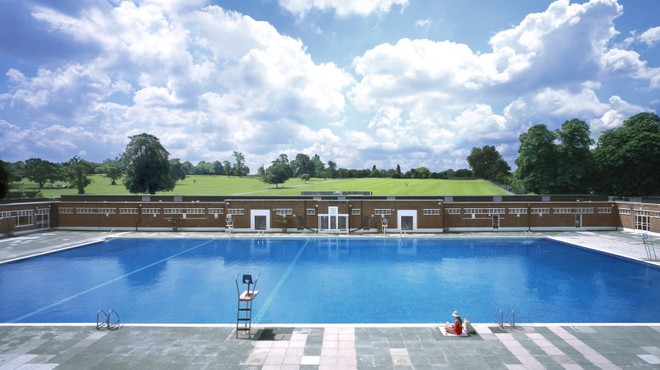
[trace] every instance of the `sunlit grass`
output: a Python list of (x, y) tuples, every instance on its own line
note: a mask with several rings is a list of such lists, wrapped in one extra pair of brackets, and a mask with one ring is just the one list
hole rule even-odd
[[(375, 178), (349, 179), (328, 179), (314, 178), (305, 182), (298, 178), (291, 179), (277, 187), (273, 185), (264, 183), (259, 177), (243, 177), (202, 175), (192, 175), (183, 180), (178, 182), (175, 189), (169, 192), (160, 192), (157, 194), (197, 195), (300, 195), (302, 191), (372, 191), (373, 195), (503, 195), (507, 192), (485, 180), (405, 179)], [(130, 194), (120, 180), (116, 185), (111, 185), (111, 180), (102, 175), (94, 175), (89, 177), (94, 181), (85, 190), (86, 194), (98, 194), (102, 195), (125, 194)], [(77, 189), (60, 188), (66, 184), (58, 181), (53, 188), (50, 183), (40, 192), (42, 196), (48, 198), (57, 198), (61, 195), (70, 194), (77, 194)], [(39, 190), (35, 184), (24, 179), (21, 183), (13, 183), (11, 192), (33, 192)]]

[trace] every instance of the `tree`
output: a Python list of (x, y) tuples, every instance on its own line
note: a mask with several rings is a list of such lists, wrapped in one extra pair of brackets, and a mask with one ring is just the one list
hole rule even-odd
[(120, 179), (121, 178), (123, 174), (123, 170), (122, 170), (118, 161), (108, 161), (103, 167), (103, 169), (105, 173), (105, 177), (106, 177), (111, 179), (111, 185), (116, 185), (116, 180)]
[(400, 178), (402, 177), (402, 173), (401, 168), (399, 164), (397, 164), (394, 174), (393, 173), (392, 178)]
[(169, 154), (160, 143), (158, 138), (149, 134), (144, 133), (138, 135), (132, 136), (121, 158), (126, 174), (124, 180), (124, 184), (130, 193), (145, 193), (154, 194), (159, 191), (166, 191), (173, 190), (177, 180), (172, 176), (171, 165), (169, 161)]
[(321, 160), (319, 155), (315, 154), (311, 160), (313, 169), (311, 173), (309, 174), (314, 177), (321, 178), (326, 176), (325, 171), (325, 165)]
[(299, 176), (303, 174), (312, 174), (315, 168), (314, 164), (308, 155), (302, 153), (298, 153), (293, 161), (290, 162), (290, 164), (293, 169), (294, 176)]
[(557, 149), (554, 142), (557, 138), (556, 133), (549, 131), (545, 125), (541, 124), (530, 127), (529, 131), (519, 136), (520, 143), (519, 156), (516, 160), (517, 168), (515, 176), (517, 182), (528, 192), (532, 192), (538, 194), (545, 194), (554, 193), (556, 188), (556, 181), (558, 170), (558, 165), (557, 161), (558, 157)]
[(605, 131), (599, 138), (593, 153), (597, 171), (597, 180), (594, 184), (594, 189), (598, 192), (611, 195), (626, 196), (637, 196), (660, 195), (660, 124), (660, 118), (654, 113), (640, 113), (625, 120), (622, 127)]
[(178, 158), (170, 159), (170, 163), (172, 176), (175, 180), (176, 181), (185, 179), (187, 175), (185, 169), (184, 164)]
[(333, 178), (333, 179), (337, 177), (337, 167), (336, 163), (332, 161), (328, 161), (327, 164), (327, 168), (326, 173), (328, 177)]
[(198, 162), (198, 163), (195, 169), (195, 174), (202, 175), (208, 175), (214, 173), (215, 171), (213, 164), (202, 160), (202, 161)]
[(225, 172), (223, 164), (219, 161), (217, 160), (213, 162), (214, 173), (217, 175), (223, 175)]
[(291, 176), (292, 171), (288, 165), (274, 160), (273, 164), (269, 168), (265, 170), (265, 173), (262, 179), (265, 183), (271, 184), (275, 184), (277, 189), (279, 184), (286, 182)]
[(10, 184), (10, 177), (9, 170), (7, 165), (4, 161), (0, 160), (0, 199), (4, 198), (9, 192)]
[(24, 176), (24, 172), (25, 162), (21, 161), (11, 163), (9, 162), (5, 162), (6, 169), (9, 174), (9, 182), (20, 182)]
[(305, 173), (300, 175), (299, 174), (299, 178), (303, 180), (306, 185), (306, 183), (309, 179), (310, 181), (311, 176), (309, 174)]
[(75, 156), (64, 165), (65, 171), (65, 177), (70, 185), (78, 190), (78, 194), (85, 194), (85, 187), (92, 183), (92, 179), (89, 179), (88, 174), (92, 173), (94, 169), (90, 162), (84, 160), (77, 156)]
[(234, 166), (234, 175), (241, 177), (242, 176), (247, 176), (249, 173), (249, 169), (245, 164), (245, 157), (243, 153), (234, 150), (233, 155), (234, 157), (236, 162)]
[(554, 192), (565, 194), (572, 194), (587, 193), (590, 188), (591, 179), (593, 174), (593, 156), (590, 147), (593, 143), (593, 139), (591, 139), (589, 127), (586, 122), (575, 119), (564, 122), (561, 128), (556, 131), (557, 136), (560, 141), (558, 149), (558, 165), (559, 169), (556, 180), (556, 188)]
[(223, 163), (224, 171), (227, 176), (233, 175), (233, 169), (231, 164), (229, 161), (225, 160)]
[(32, 158), (25, 161), (24, 174), (26, 178), (38, 184), (38, 188), (42, 189), (45, 183), (49, 181), (54, 182), (61, 178), (58, 165), (48, 161), (36, 158)]
[(182, 165), (183, 170), (185, 171), (186, 175), (189, 175), (194, 174), (195, 168), (193, 164), (189, 161), (185, 161)]
[(467, 161), (473, 171), (474, 177), (502, 183), (507, 183), (511, 168), (505, 160), (504, 160), (494, 146), (485, 146), (481, 148), (472, 147), (471, 154), (467, 157)]

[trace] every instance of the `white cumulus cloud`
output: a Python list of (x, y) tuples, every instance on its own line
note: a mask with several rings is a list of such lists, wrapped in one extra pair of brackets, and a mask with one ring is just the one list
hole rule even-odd
[(300, 15), (304, 15), (312, 10), (319, 10), (323, 11), (330, 10), (334, 10), (338, 16), (343, 16), (353, 15), (366, 16), (375, 13), (384, 13), (389, 12), (394, 5), (398, 5), (404, 7), (408, 4), (408, 0), (278, 0), (281, 7), (294, 14)]

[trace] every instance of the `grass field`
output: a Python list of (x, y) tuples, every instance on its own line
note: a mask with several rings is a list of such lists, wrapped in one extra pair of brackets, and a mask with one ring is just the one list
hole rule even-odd
[[(157, 194), (198, 195), (300, 195), (302, 191), (324, 190), (329, 191), (354, 191), (361, 190), (372, 191), (374, 195), (506, 195), (506, 191), (484, 180), (408, 179), (373, 178), (353, 179), (321, 179), (315, 178), (305, 182), (297, 178), (291, 179), (277, 189), (272, 185), (264, 183), (257, 177), (197, 176), (188, 176), (185, 180), (178, 182), (173, 192), (161, 192)], [(121, 181), (116, 185), (112, 185), (109, 179), (101, 175), (89, 176), (94, 182), (85, 189), (86, 194), (129, 194)], [(77, 194), (77, 189), (45, 188), (41, 190), (42, 196), (48, 198), (57, 198), (63, 194)], [(36, 184), (25, 181), (12, 184), (11, 192), (26, 192), (38, 190)], [(65, 183), (57, 183), (55, 185), (61, 186)]]

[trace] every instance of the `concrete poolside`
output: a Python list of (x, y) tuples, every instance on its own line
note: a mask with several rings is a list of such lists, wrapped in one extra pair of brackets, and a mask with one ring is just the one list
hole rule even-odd
[[(426, 369), (437, 368), (481, 369), (580, 368), (622, 368), (629, 369), (660, 368), (660, 323), (642, 325), (603, 325), (595, 324), (525, 325), (521, 327), (500, 329), (494, 324), (475, 324), (477, 334), (466, 338), (443, 336), (437, 326), (423, 325), (339, 325), (253, 326), (254, 336), (250, 339), (236, 339), (232, 325), (204, 326), (151, 326), (127, 325), (116, 331), (97, 331), (94, 324), (68, 325), (0, 325), (0, 369), (105, 368), (141, 368), (303, 369), (406, 368)], [(81, 244), (104, 237), (109, 233), (57, 231), (0, 239), (0, 262)], [(641, 260), (647, 258), (639, 234), (630, 232), (565, 232), (533, 234)], [(120, 236), (229, 237), (222, 233), (172, 233), (130, 232)], [(518, 233), (499, 233), (424, 235), (437, 238), (456, 237), (522, 236)]]

